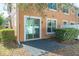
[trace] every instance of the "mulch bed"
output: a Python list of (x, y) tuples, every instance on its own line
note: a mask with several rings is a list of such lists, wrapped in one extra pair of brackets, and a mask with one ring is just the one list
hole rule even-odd
[(1, 44), (5, 47), (9, 49), (13, 48), (11, 49), (16, 48), (18, 47), (18, 43), (14, 40), (10, 41), (4, 41), (0, 42), (0, 44)]
[(69, 45), (79, 44), (79, 40), (73, 40), (71, 41), (64, 41), (58, 43)]
[(74, 41), (70, 41), (58, 42), (60, 43), (68, 46), (68, 47), (56, 50), (57, 51), (53, 51), (46, 54), (43, 56), (79, 56), (79, 40), (72, 40)]

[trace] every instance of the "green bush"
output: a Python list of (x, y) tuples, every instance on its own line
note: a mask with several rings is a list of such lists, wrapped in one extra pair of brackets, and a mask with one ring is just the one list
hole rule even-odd
[(65, 29), (56, 29), (55, 31), (56, 35), (56, 39), (59, 41), (65, 41), (68, 40), (66, 41), (73, 40), (78, 36), (79, 32), (79, 30), (71, 28), (67, 28)]
[(1, 41), (8, 41), (15, 40), (15, 36), (14, 31), (13, 29), (3, 29), (1, 30), (0, 31), (0, 35)]

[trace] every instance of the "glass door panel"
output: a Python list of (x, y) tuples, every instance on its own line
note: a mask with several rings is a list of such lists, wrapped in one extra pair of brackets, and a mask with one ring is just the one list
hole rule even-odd
[(56, 28), (56, 21), (54, 20), (52, 20), (52, 31), (53, 33)]
[(33, 39), (41, 37), (40, 36), (40, 19), (28, 18), (27, 17), (26, 24), (26, 39)]
[(27, 18), (26, 25), (27, 23), (26, 30), (27, 30), (26, 33), (27, 31), (26, 38), (27, 39), (32, 39), (33, 37), (33, 20), (29, 18)]
[(34, 30), (35, 34), (34, 32), (34, 38), (39, 38), (40, 36), (40, 20), (39, 19), (35, 19), (34, 22)]
[(51, 32), (51, 24), (52, 26), (51, 21), (52, 20), (48, 20), (47, 31), (47, 32)]

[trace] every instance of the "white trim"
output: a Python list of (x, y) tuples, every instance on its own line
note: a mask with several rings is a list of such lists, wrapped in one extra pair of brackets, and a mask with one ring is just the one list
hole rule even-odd
[[(63, 14), (65, 15), (69, 15), (70, 9), (68, 9), (68, 14), (67, 12), (63, 12), (63, 8), (62, 10)], [(64, 6), (61, 7), (64, 8)]]
[(17, 15), (16, 20), (17, 18), (16, 22), (16, 26), (17, 38), (18, 44), (20, 48), (20, 43), (21, 45), (20, 40), (20, 36), (19, 29), (20, 31), (19, 26), (19, 7), (18, 9), (16, 4), (16, 17)]
[(52, 11), (57, 11), (58, 8), (58, 4), (56, 4), (56, 7), (57, 9), (52, 9), (48, 7), (49, 10)]
[(48, 22), (47, 24), (48, 20), (55, 20), (56, 22), (56, 29), (57, 27), (57, 19), (51, 18), (46, 18), (46, 34), (54, 34), (56, 32), (50, 32), (52, 33), (47, 32), (47, 28), (48, 24), (47, 26)]
[(75, 24), (75, 21), (71, 21), (68, 23), (72, 24), (71, 23)]
[(69, 15), (70, 10), (68, 8), (68, 13), (64, 12), (63, 11), (64, 15)]
[(69, 15), (69, 13), (62, 12), (65, 14), (63, 15)]
[(51, 11), (56, 11), (54, 12), (58, 11), (54, 9), (51, 9), (47, 8)]
[(67, 21), (67, 25), (69, 23), (68, 20), (63, 20), (63, 26), (65, 21), (66, 23)]
[[(24, 36), (24, 41), (34, 40), (41, 39), (41, 17), (33, 16), (28, 16), (24, 15)], [(26, 28), (25, 27), (26, 21), (25, 20), (28, 20), (25, 18), (29, 18), (27, 17), (39, 19), (40, 21), (40, 37), (39, 38), (29, 39), (30, 40), (26, 39), (26, 35), (25, 37), (26, 33)]]
[(70, 21), (70, 23), (75, 23), (75, 21)]
[(62, 20), (62, 23), (61, 28), (63, 28), (64, 24), (64, 22), (68, 22), (66, 23), (69, 24), (68, 20)]

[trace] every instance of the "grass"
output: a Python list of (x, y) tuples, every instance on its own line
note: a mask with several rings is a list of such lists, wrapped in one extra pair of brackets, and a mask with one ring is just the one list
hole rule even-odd
[(1, 44), (0, 45), (0, 55), (7, 55), (11, 53), (9, 52), (13, 49), (9, 49), (5, 47)]
[(17, 47), (15, 48), (16, 47), (11, 48), (13, 47), (9, 48), (5, 47), (4, 45), (0, 43), (0, 56), (25, 56), (32, 55), (30, 53), (23, 48), (19, 48)]

